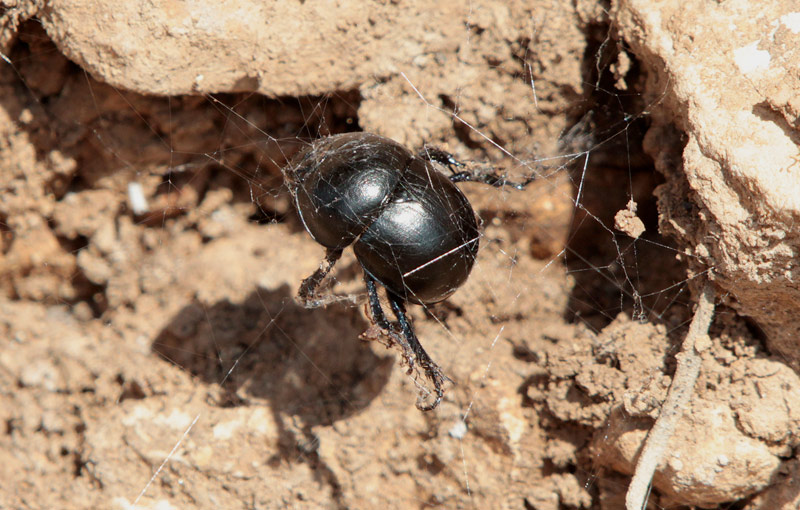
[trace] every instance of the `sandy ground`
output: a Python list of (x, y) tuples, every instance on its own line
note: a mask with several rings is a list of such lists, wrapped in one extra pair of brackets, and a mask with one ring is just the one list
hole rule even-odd
[[(588, 3), (554, 10), (533, 51), (531, 40), (509, 38), (517, 16), (457, 34), (459, 58), (426, 61), (383, 79), (362, 69), (334, 94), (269, 97), (246, 92), (159, 97), (109, 85), (68, 59), (46, 31), (18, 5), (18, 24), (4, 20), (3, 52), (13, 64), (0, 66), (0, 343), (0, 508), (232, 508), (386, 508), (619, 509), (638, 449), (666, 393), (693, 304), (683, 248), (659, 233), (654, 188), (664, 181), (640, 147), (648, 123), (621, 115), (621, 104), (634, 109), (642, 96), (624, 94), (644, 82), (626, 59), (605, 51), (602, 13)], [(525, 192), (462, 184), (482, 222), (481, 250), (471, 279), (448, 301), (428, 308), (410, 307), (417, 335), (450, 380), (441, 406), (423, 414), (414, 405), (425, 379), (407, 371), (399, 355), (370, 329), (360, 270), (351, 252), (338, 264), (329, 292), (357, 296), (360, 304), (304, 309), (293, 300), (300, 282), (317, 268), (324, 254), (298, 221), (280, 169), (313, 136), (363, 129), (390, 135), (416, 149), (424, 142), (446, 148), (482, 169), (489, 165), (513, 176), (541, 175)], [(800, 438), (800, 378), (765, 348), (759, 329), (724, 305), (719, 307), (693, 401), (656, 476), (651, 508), (704, 508), (792, 509), (800, 497), (795, 450)], [(298, 83), (319, 64), (311, 63), (280, 83)], [(549, 71), (533, 101), (531, 78)]]

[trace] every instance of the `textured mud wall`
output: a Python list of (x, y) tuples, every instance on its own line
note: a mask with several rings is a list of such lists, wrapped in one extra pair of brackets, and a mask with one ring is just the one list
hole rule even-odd
[(800, 368), (800, 229), (800, 147), (800, 12), (791, 1), (702, 3), (626, 1), (616, 3), (613, 14), (622, 36), (647, 67), (649, 97), (659, 104), (653, 108), (653, 125), (644, 146), (668, 180), (658, 192), (662, 229), (678, 238), (687, 251), (689, 265), (698, 273), (705, 271), (728, 295), (728, 301), (743, 314), (752, 318), (764, 331), (771, 348), (786, 359), (795, 369)]
[[(688, 286), (706, 269), (735, 311), (755, 319), (767, 335), (766, 347), (732, 308), (721, 307), (706, 350), (696, 396), (656, 476), (651, 501), (657, 508), (694, 505), (710, 508), (791, 509), (800, 501), (796, 452), (800, 437), (800, 379), (791, 368), (796, 302), (797, 196), (796, 136), (797, 14), (779, 4), (709, 3), (700, 10), (667, 2), (439, 2), (434, 10), (422, 3), (240, 2), (213, 3), (6, 2), (0, 17), (0, 235), (0, 421), (0, 508), (390, 508), (619, 509), (640, 445), (670, 385), (675, 350), (693, 309)], [(473, 277), (448, 302), (431, 310), (410, 309), (423, 345), (453, 381), (440, 408), (424, 415), (413, 406), (418, 391), (396, 351), (358, 337), (371, 326), (362, 307), (300, 308), (292, 299), (300, 281), (317, 267), (324, 251), (303, 231), (293, 212), (279, 169), (307, 138), (354, 129), (374, 131), (416, 148), (429, 143), (519, 177), (535, 170), (544, 176), (522, 193), (462, 185), (482, 220), (482, 247)], [(346, 254), (331, 290), (342, 294), (364, 292), (357, 262)], [(638, 240), (613, 231), (620, 210), (631, 228)], [(646, 132), (645, 147), (666, 180), (661, 182), (636, 138)], [(680, 244), (657, 234), (657, 223)], [(657, 212), (652, 190), (660, 181)]]

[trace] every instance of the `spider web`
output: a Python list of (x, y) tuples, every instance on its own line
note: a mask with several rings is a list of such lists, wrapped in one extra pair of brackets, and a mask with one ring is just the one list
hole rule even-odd
[[(689, 318), (688, 280), (675, 247), (659, 235), (653, 190), (661, 181), (641, 147), (650, 108), (661, 99), (615, 88), (611, 65), (625, 49), (604, 33), (592, 41), (584, 96), (570, 98), (565, 109), (544, 111), (533, 57), (522, 52), (516, 78), (527, 86), (523, 100), (562, 127), (557, 138), (536, 138), (548, 129), (527, 126), (519, 140), (501, 138), (494, 126), (480, 125), (467, 106), (475, 99), (467, 84), (444, 97), (409, 70), (397, 73), (395, 84), (418, 118), (447, 117), (450, 129), (424, 142), (445, 147), (476, 170), (519, 180), (537, 176), (525, 191), (461, 184), (482, 221), (481, 251), (469, 282), (445, 303), (410, 309), (419, 339), (450, 380), (444, 404), (432, 414), (420, 414), (412, 404), (428, 382), (417, 374), (409, 374), (395, 349), (386, 349), (361, 306), (334, 303), (322, 309), (304, 310), (293, 299), (301, 280), (317, 267), (324, 254), (298, 223), (281, 171), (293, 154), (320, 136), (362, 129), (357, 90), (316, 97), (269, 99), (253, 94), (150, 99), (99, 83), (69, 62), (62, 65), (72, 96), (60, 98), (41, 89), (35, 66), (62, 59), (31, 21), (26, 36), (3, 60), (16, 99), (6, 101), (27, 133), (41, 151), (60, 151), (83, 166), (62, 171), (47, 186), (58, 204), (47, 220), (65, 251), (77, 261), (71, 292), (42, 297), (41, 303), (70, 311), (89, 335), (107, 327), (100, 349), (109, 356), (107, 366), (94, 367), (96, 384), (117, 385), (94, 393), (117, 395), (116, 401), (86, 400), (79, 405), (100, 407), (99, 418), (83, 413), (73, 472), (95, 494), (88, 499), (123, 508), (226, 508), (407, 507), (603, 508), (601, 500), (623, 492), (628, 479), (603, 466), (608, 402), (597, 385), (575, 383), (567, 353), (582, 361), (596, 354), (606, 328), (661, 328), (662, 335), (679, 339)], [(356, 259), (348, 252), (328, 282), (328, 292), (363, 304), (364, 290)], [(620, 210), (645, 230), (638, 238), (624, 234), (615, 218)], [(12, 220), (2, 217), (7, 234), (6, 253), (17, 240)], [(129, 367), (119, 355), (135, 357)], [(67, 205), (84, 197), (83, 207)], [(636, 69), (626, 79), (636, 83)]]

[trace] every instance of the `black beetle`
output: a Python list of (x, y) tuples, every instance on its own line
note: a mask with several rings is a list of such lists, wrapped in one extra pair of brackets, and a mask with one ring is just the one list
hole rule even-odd
[[(444, 151), (427, 148), (415, 155), (402, 145), (388, 138), (368, 133), (346, 133), (317, 140), (299, 153), (285, 169), (285, 174), (303, 224), (312, 237), (327, 249), (325, 261), (315, 273), (304, 280), (298, 293), (299, 300), (309, 308), (328, 303), (316, 294), (317, 288), (347, 247), (352, 245), (356, 256), (363, 269), (373, 321), (401, 345), (411, 370), (415, 360), (433, 383), (436, 395), (435, 401), (428, 405), (416, 404), (422, 410), (432, 410), (442, 400), (444, 376), (420, 344), (405, 314), (405, 303), (430, 304), (444, 300), (466, 281), (476, 258), (479, 244), (478, 222), (470, 203), (454, 183), (472, 181), (499, 187), (507, 185), (520, 189), (532, 181), (532, 177), (521, 183), (512, 183), (491, 174), (479, 175), (453, 169), (464, 166)], [(376, 281), (384, 287), (397, 322), (390, 323), (383, 312), (376, 289)], [(453, 174), (449, 178), (435, 169), (434, 162), (446, 165)]]

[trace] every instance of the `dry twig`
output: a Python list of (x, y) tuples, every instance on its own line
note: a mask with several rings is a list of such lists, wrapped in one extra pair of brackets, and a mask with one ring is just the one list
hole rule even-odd
[(653, 475), (675, 430), (677, 424), (691, 399), (700, 370), (701, 360), (697, 342), (706, 336), (713, 316), (715, 295), (711, 282), (706, 282), (701, 294), (697, 308), (686, 337), (683, 343), (682, 352), (677, 355), (677, 368), (669, 391), (658, 418), (649, 433), (637, 463), (635, 472), (626, 496), (626, 510), (644, 510)]

